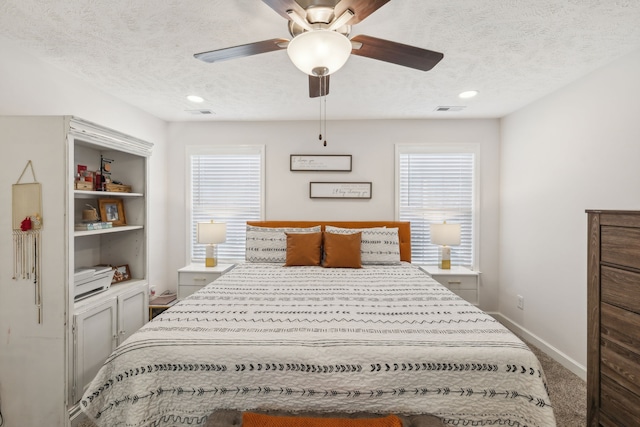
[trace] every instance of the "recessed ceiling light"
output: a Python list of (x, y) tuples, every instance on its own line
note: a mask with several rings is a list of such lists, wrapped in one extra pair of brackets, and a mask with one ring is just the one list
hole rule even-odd
[(187, 99), (192, 102), (196, 103), (200, 103), (204, 101), (205, 100), (201, 97), (196, 95), (191, 95), (187, 96)]
[(470, 98), (474, 97), (480, 93), (476, 90), (471, 90), (469, 91), (465, 91), (459, 94), (459, 98), (467, 99)]

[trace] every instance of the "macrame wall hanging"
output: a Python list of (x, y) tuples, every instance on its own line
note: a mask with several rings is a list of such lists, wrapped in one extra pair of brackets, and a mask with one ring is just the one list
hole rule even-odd
[[(12, 187), (13, 241), (14, 258), (13, 263), (13, 279), (33, 281), (35, 289), (35, 303), (37, 310), (37, 322), (42, 324), (42, 300), (41, 267), (41, 253), (42, 203), (41, 184), (37, 182), (31, 159), (29, 160), (18, 180)], [(28, 168), (30, 168), (34, 181), (26, 184), (21, 182)]]

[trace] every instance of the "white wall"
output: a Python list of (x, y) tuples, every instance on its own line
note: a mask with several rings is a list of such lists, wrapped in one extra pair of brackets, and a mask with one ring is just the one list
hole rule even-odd
[[(5, 135), (0, 135), (0, 142), (4, 163), (0, 177), (1, 182), (0, 197), (4, 206), (0, 220), (3, 231), (0, 246), (0, 345), (0, 396), (5, 427), (46, 425), (63, 426), (67, 417), (64, 401), (65, 390), (64, 351), (66, 347), (64, 332), (64, 296), (60, 293), (63, 266), (51, 266), (43, 259), (44, 325), (38, 325), (35, 320), (33, 306), (33, 285), (20, 287), (11, 279), (12, 257), (10, 217), (11, 184), (17, 180), (27, 160), (33, 159), (38, 180), (43, 183), (43, 200), (46, 205), (60, 207), (43, 212), (44, 225), (43, 235), (51, 240), (61, 241), (61, 229), (46, 224), (63, 224), (64, 201), (48, 201), (53, 193), (49, 188), (59, 189), (64, 175), (63, 140), (58, 146), (36, 152), (25, 150)], [(165, 270), (166, 248), (163, 232), (167, 228), (164, 192), (166, 186), (165, 123), (106, 94), (51, 66), (22, 53), (8, 42), (0, 40), (0, 115), (74, 115), (157, 144), (151, 159), (150, 218), (150, 232), (151, 283), (158, 283), (161, 289), (170, 277)], [(53, 250), (64, 251), (63, 246)]]
[[(187, 203), (185, 199), (185, 147), (191, 145), (262, 144), (266, 146), (266, 219), (335, 220), (393, 220), (395, 215), (394, 152), (396, 143), (480, 143), (481, 222), (480, 228), (481, 256), (479, 262), (482, 273), (481, 307), (491, 312), (497, 309), (497, 252), (499, 165), (499, 120), (383, 120), (379, 121), (330, 121), (327, 126), (328, 135), (326, 148), (318, 138), (318, 121), (270, 122), (212, 122), (170, 123), (168, 136), (171, 179), (169, 185), (169, 219), (173, 226), (169, 238), (171, 249), (169, 261), (174, 272), (188, 261), (185, 207)], [(309, 181), (372, 181), (372, 200), (341, 200), (309, 199)], [(351, 154), (353, 158), (353, 170), (349, 173), (306, 173), (289, 171), (290, 154), (323, 154)]]
[[(502, 120), (500, 239), (500, 313), (584, 367), (586, 363), (586, 306), (587, 232), (586, 209), (640, 209), (640, 51), (637, 51), (507, 117)], [(524, 311), (516, 308), (516, 295), (525, 296)]]

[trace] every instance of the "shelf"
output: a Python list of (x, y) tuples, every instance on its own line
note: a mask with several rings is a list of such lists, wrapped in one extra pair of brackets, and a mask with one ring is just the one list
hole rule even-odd
[(79, 190), (74, 190), (74, 194), (76, 198), (90, 198), (113, 197), (142, 197), (145, 196), (141, 193), (136, 193), (114, 192), (97, 191)]
[(120, 294), (139, 285), (146, 285), (148, 282), (144, 279), (137, 279), (135, 278), (130, 280), (111, 284), (108, 289), (94, 294), (74, 302), (74, 311), (79, 311), (96, 303), (102, 300), (116, 297)]
[(78, 237), (96, 235), (112, 233), (123, 232), (141, 229), (145, 227), (139, 225), (131, 225), (127, 226), (120, 226), (104, 229), (94, 230), (78, 231), (74, 231), (74, 237)]

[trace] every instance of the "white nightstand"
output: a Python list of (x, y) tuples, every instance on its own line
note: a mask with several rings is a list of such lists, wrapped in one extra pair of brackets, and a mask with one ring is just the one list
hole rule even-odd
[(183, 299), (192, 294), (206, 285), (217, 279), (227, 272), (234, 268), (235, 264), (219, 264), (214, 267), (205, 267), (204, 264), (191, 264), (178, 270), (178, 289), (177, 296), (178, 300)]
[(452, 266), (451, 269), (442, 269), (437, 266), (421, 266), (419, 267), (434, 279), (467, 301), (475, 305), (479, 305), (479, 290), (480, 272), (471, 270), (465, 267), (459, 266)]

